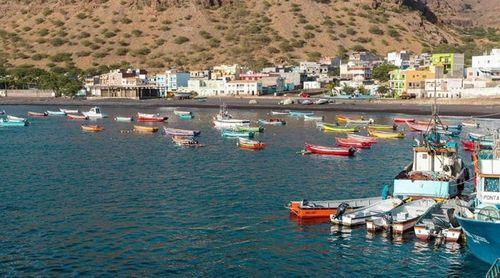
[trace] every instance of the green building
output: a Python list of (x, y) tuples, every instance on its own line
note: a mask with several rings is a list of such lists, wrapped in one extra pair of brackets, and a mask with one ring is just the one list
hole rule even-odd
[(431, 61), (432, 65), (442, 67), (445, 75), (445, 77), (463, 78), (464, 74), (464, 53), (439, 53), (437, 54), (432, 54)]
[(406, 81), (405, 71), (400, 69), (397, 69), (390, 72), (389, 71), (390, 77), (389, 86), (395, 96), (399, 96), (404, 92), (405, 88), (405, 79)]

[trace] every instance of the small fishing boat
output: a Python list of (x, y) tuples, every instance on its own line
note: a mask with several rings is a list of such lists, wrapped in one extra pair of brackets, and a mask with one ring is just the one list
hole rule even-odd
[(64, 113), (67, 114), (78, 114), (81, 112), (77, 109), (59, 109), (59, 111)]
[(68, 114), (67, 113), (67, 118), (71, 120), (88, 120), (88, 117), (84, 115)]
[(100, 107), (94, 106), (96, 107), (91, 108), (90, 110), (86, 112), (82, 112), (82, 114), (90, 118), (95, 119), (99, 119), (109, 117), (101, 111)]
[(368, 220), (373, 217), (381, 215), (395, 208), (402, 204), (402, 200), (395, 198), (390, 199), (382, 200), (374, 204), (361, 208), (346, 213), (345, 209), (339, 210), (334, 214), (330, 215), (330, 219), (332, 223), (339, 225), (350, 226), (363, 225)]
[(418, 199), (401, 205), (387, 212), (372, 218), (366, 221), (367, 230), (373, 232), (382, 229), (388, 230), (391, 229), (394, 234), (402, 234), (406, 231), (413, 228), (418, 219), (419, 218), (430, 210), (436, 203), (436, 201), (432, 199)]
[(220, 129), (233, 129), (240, 126), (250, 126), (250, 122), (249, 120), (239, 119), (234, 119), (232, 115), (230, 114), (225, 105), (226, 104), (222, 104), (220, 108), (219, 112), (213, 119), (212, 123), (215, 128)]
[(337, 146), (344, 147), (352, 147), (362, 149), (367, 149), (371, 147), (371, 143), (361, 142), (347, 138), (335, 138)]
[(0, 115), (2, 115), (6, 114), (5, 110), (0, 110)]
[(270, 114), (273, 115), (289, 115), (290, 111), (289, 110), (285, 110), (283, 111), (271, 111)]
[(254, 132), (240, 131), (227, 130), (223, 130), (221, 134), (223, 137), (234, 138), (242, 137), (245, 138), (253, 138), (254, 136)]
[(482, 141), (493, 142), (493, 136), (491, 134), (489, 135), (482, 134), (478, 133), (474, 133), (470, 132), (468, 135), (469, 139), (473, 141)]
[(305, 143), (305, 149), (306, 153), (309, 153), (319, 155), (325, 155), (346, 156), (354, 156), (356, 151), (356, 148), (332, 147), (316, 145)]
[(347, 134), (347, 138), (360, 142), (363, 142), (373, 144), (377, 143), (377, 139), (373, 137), (369, 137), (355, 134)]
[(398, 126), (396, 124), (390, 125), (374, 124), (370, 124), (369, 123), (368, 128), (376, 130), (397, 130)]
[(372, 119), (365, 120), (359, 119), (349, 119), (349, 117), (346, 121), (347, 124), (350, 125), (366, 125), (371, 124), (375, 121)]
[(48, 116), (65, 116), (66, 114), (65, 112), (59, 111), (55, 111), (47, 110), (46, 112)]
[(185, 114), (183, 115), (179, 115), (178, 117), (183, 120), (187, 120), (195, 118), (194, 117), (194, 115), (192, 114)]
[(239, 126), (234, 129), (235, 131), (250, 132), (259, 133), (264, 131), (264, 127), (259, 126), (257, 127), (251, 127)]
[(370, 123), (370, 121), (374, 121), (372, 119), (366, 120), (365, 120), (363, 116), (358, 116), (354, 118), (351, 118), (344, 115), (337, 115), (336, 118), (337, 122), (342, 123), (349, 123), (347, 122), (356, 123)]
[(327, 132), (339, 132), (350, 133), (354, 133), (359, 131), (357, 128), (353, 127), (340, 126), (323, 123), (322, 125), (322, 129)]
[(42, 112), (33, 112), (29, 111), (28, 114), (29, 117), (46, 117), (49, 115), (45, 112), (41, 113)]
[(8, 115), (6, 116), (8, 117), (6, 117), (8, 121), (13, 122), (22, 122), (26, 121), (26, 118), (19, 117)]
[(480, 126), (481, 125), (474, 120), (470, 120), (468, 121), (464, 121), (461, 123), (463, 126), (475, 128), (479, 128)]
[(186, 136), (172, 136), (172, 142), (177, 145), (179, 146), (186, 147), (204, 147), (204, 145), (199, 143), (199, 142), (192, 137)]
[(167, 120), (168, 118), (169, 117), (162, 116), (159, 114), (153, 114), (137, 113), (137, 118), (138, 122), (163, 122)]
[(331, 215), (336, 213), (340, 205), (347, 206), (346, 211), (351, 211), (358, 208), (365, 207), (377, 203), (381, 201), (381, 197), (369, 197), (371, 198), (349, 199), (342, 200), (324, 201), (310, 201), (306, 200), (298, 201), (291, 201), (287, 206), (290, 212), (291, 213), (302, 219), (323, 218), (329, 218)]
[(163, 131), (165, 135), (174, 136), (188, 136), (192, 137), (200, 135), (201, 132), (198, 130), (192, 130), (180, 129), (163, 127)]
[(174, 114), (178, 116), (185, 115), (192, 115), (192, 112), (188, 111), (174, 110)]
[(403, 138), (405, 137), (405, 133), (403, 132), (389, 132), (377, 130), (368, 129), (368, 135), (374, 137), (386, 139), (392, 139)]
[(315, 121), (323, 121), (324, 119), (324, 117), (322, 116), (305, 115), (304, 115), (304, 120)]
[(303, 117), (307, 115), (308, 116), (313, 116), (314, 114), (314, 112), (310, 112), (296, 111), (290, 111), (289, 114), (290, 116), (295, 117)]
[(243, 149), (258, 150), (262, 150), (264, 149), (266, 145), (260, 141), (251, 140), (243, 138), (238, 138), (237, 146)]
[(4, 119), (0, 119), (0, 127), (19, 127), (26, 126), (28, 125), (28, 121), (12, 121)]
[(449, 199), (441, 203), (436, 203), (434, 206), (418, 219), (414, 227), (415, 236), (420, 240), (426, 241), (435, 238), (443, 238), (447, 242), (456, 242), (459, 240), (462, 233), (462, 229), (454, 216), (455, 211), (460, 211), (464, 208), (468, 207), (468, 203), (459, 199)]
[(134, 125), (133, 131), (134, 130), (135, 132), (148, 133), (154, 133), (158, 131), (159, 129), (158, 127), (150, 126)]
[(133, 121), (133, 117), (124, 117), (118, 116), (114, 118), (116, 120), (114, 121), (121, 122), (131, 122)]
[(259, 124), (266, 125), (286, 125), (286, 121), (282, 119), (276, 118), (271, 118), (273, 119), (269, 119), (263, 120), (265, 119), (260, 119), (258, 120)]
[(417, 124), (409, 122), (406, 122), (406, 123), (410, 129), (410, 130), (415, 131), (422, 132), (426, 132), (432, 127), (427, 124)]
[(81, 129), (86, 132), (99, 132), (104, 130), (104, 127), (103, 127), (99, 125), (81, 125)]
[(396, 123), (411, 123), (415, 122), (415, 119), (413, 118), (407, 118), (397, 117), (392, 120)]

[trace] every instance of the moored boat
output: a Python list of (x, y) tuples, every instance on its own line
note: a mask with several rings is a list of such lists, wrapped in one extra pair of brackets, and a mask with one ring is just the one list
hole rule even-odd
[(178, 116), (183, 115), (192, 115), (192, 112), (188, 111), (176, 110), (174, 110), (174, 114)]
[(92, 107), (89, 111), (85, 112), (82, 112), (82, 114), (88, 117), (93, 119), (97, 119), (106, 118), (107, 116), (107, 114), (102, 113), (100, 107), (96, 106), (94, 107)]
[(378, 130), (368, 129), (368, 135), (374, 137), (386, 139), (397, 139), (406, 137), (404, 132), (389, 132)]
[(168, 117), (160, 115), (161, 114), (153, 114), (137, 113), (137, 121), (140, 122), (163, 122), (167, 120), (168, 118)]
[(172, 136), (172, 142), (177, 145), (179, 146), (186, 147), (204, 147), (204, 145), (199, 143), (199, 142), (192, 137), (188, 136)]
[(359, 142), (363, 142), (372, 144), (377, 143), (377, 139), (373, 137), (369, 137), (355, 134), (347, 134), (347, 137), (351, 139)]
[(81, 125), (81, 129), (86, 132), (99, 132), (104, 130), (104, 127), (103, 127), (99, 125)]
[(131, 122), (133, 121), (133, 117), (128, 117), (118, 116), (114, 118), (116, 120), (114, 121), (121, 122)]
[(373, 124), (372, 124), (370, 124), (369, 123), (368, 128), (376, 130), (397, 130), (398, 126), (394, 124), (392, 125)]
[(191, 130), (183, 129), (171, 128), (163, 127), (163, 131), (165, 135), (174, 136), (190, 136), (192, 137), (200, 135), (201, 132), (198, 130)]
[(81, 112), (77, 109), (59, 109), (59, 111), (64, 113), (67, 114), (78, 114)]
[(371, 147), (371, 143), (364, 142), (360, 142), (352, 139), (346, 138), (335, 138), (337, 146), (344, 147), (351, 147), (363, 149), (367, 149)]
[(480, 140), (474, 141), (462, 140), (461, 142), (463, 146), (465, 151), (469, 151), (471, 152), (476, 150), (476, 144), (479, 149), (480, 149), (487, 150), (485, 149), (490, 149), (493, 147), (493, 143), (488, 141), (478, 141)]
[(332, 147), (316, 145), (305, 143), (305, 151), (308, 153), (319, 155), (325, 155), (346, 156), (354, 156), (356, 151), (356, 148)]
[(68, 114), (67, 113), (67, 118), (71, 120), (87, 120), (88, 118), (88, 117), (84, 115)]
[(48, 116), (65, 116), (66, 114), (65, 112), (59, 111), (55, 111), (47, 110), (46, 112)]
[(350, 133), (354, 133), (359, 131), (358, 129), (354, 127), (350, 127), (334, 125), (325, 123), (324, 122), (321, 126), (322, 129), (327, 132), (337, 132)]
[(397, 198), (388, 199), (382, 200), (374, 204), (351, 211), (346, 213), (345, 210), (339, 210), (334, 214), (330, 215), (330, 219), (332, 223), (339, 225), (349, 226), (362, 225), (369, 219), (373, 217), (381, 215), (389, 211), (402, 204), (401, 200)]
[(409, 122), (406, 122), (407, 125), (412, 131), (425, 132), (429, 131), (430, 127), (428, 124), (417, 124)]
[(266, 125), (286, 125), (286, 121), (282, 119), (276, 118), (271, 118), (273, 119), (269, 119), (263, 120), (265, 119), (260, 119), (258, 120), (259, 124)]
[(270, 114), (273, 115), (289, 115), (290, 111), (288, 110), (284, 110), (286, 111), (271, 111)]
[(329, 218), (331, 215), (336, 213), (338, 208), (341, 204), (345, 204), (346, 208), (346, 211), (349, 211), (377, 203), (381, 201), (381, 197), (369, 197), (371, 198), (349, 199), (342, 200), (322, 201), (309, 201), (305, 200), (299, 201), (291, 201), (287, 207), (291, 213), (302, 219), (323, 218)]
[(487, 134), (474, 133), (470, 132), (468, 135), (469, 139), (471, 139), (473, 141), (482, 141), (493, 142), (493, 136), (491, 134), (485, 135)]
[(322, 116), (306, 115), (304, 115), (304, 120), (315, 121), (323, 121), (324, 117)]
[(215, 128), (220, 129), (233, 129), (237, 127), (245, 126), (246, 127), (250, 126), (250, 122), (249, 120), (241, 119), (234, 119), (229, 113), (225, 104), (221, 105), (219, 113), (214, 117), (212, 123)]
[(406, 118), (400, 117), (396, 117), (392, 120), (396, 123), (410, 123), (415, 122), (415, 119), (413, 118)]
[(247, 126), (249, 127), (243, 126), (239, 126), (234, 129), (236, 131), (250, 132), (259, 133), (260, 133), (264, 131), (264, 127), (259, 126), (255, 127), (253, 127)]
[(6, 115), (8, 116), (6, 117), (8, 121), (13, 122), (25, 122), (26, 120), (26, 118), (18, 117), (10, 115)]
[(159, 128), (154, 126), (150, 126), (134, 125), (133, 130), (137, 132), (146, 133), (154, 133), (158, 131), (159, 129)]
[(6, 113), (6, 111), (4, 110), (0, 110), (0, 115), (5, 115)]
[(45, 112), (35, 112), (29, 111), (28, 114), (29, 117), (46, 117), (49, 115)]
[(21, 127), (26, 126), (28, 125), (28, 121), (12, 121), (4, 119), (0, 119), (0, 127)]
[(303, 117), (307, 115), (308, 116), (313, 116), (314, 114), (314, 112), (310, 112), (296, 111), (290, 111), (289, 114), (290, 116), (295, 117)]
[(243, 138), (239, 137), (241, 138), (238, 138), (237, 146), (238, 146), (243, 149), (258, 150), (262, 150), (265, 148), (266, 144), (262, 143), (261, 141), (251, 140)]
[(254, 136), (254, 132), (242, 131), (224, 130), (221, 133), (222, 137), (233, 138), (243, 137), (244, 138), (253, 138)]
[(470, 120), (468, 121), (462, 121), (461, 123), (463, 126), (475, 128), (479, 128), (480, 126), (481, 125), (474, 120)]

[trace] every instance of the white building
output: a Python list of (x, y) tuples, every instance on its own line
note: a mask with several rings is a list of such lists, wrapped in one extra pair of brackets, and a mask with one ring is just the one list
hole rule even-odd
[(299, 71), (306, 74), (310, 76), (316, 76), (322, 74), (327, 74), (329, 71), (329, 66), (320, 64), (321, 63), (304, 61), (299, 63)]
[(191, 92), (196, 92), (200, 96), (206, 96), (204, 97), (212, 96), (225, 95), (225, 86), (226, 80), (216, 80), (194, 79), (190, 79), (187, 86), (186, 91)]
[(487, 78), (495, 80), (500, 80), (500, 49), (492, 49), (489, 55), (485, 53), (485, 55), (477, 56), (472, 56), (472, 76), (469, 77), (480, 78)]
[(321, 83), (317, 81), (307, 81), (303, 82), (303, 88), (304, 90), (319, 89), (321, 88)]
[(408, 68), (410, 65), (410, 56), (409, 52), (405, 51), (402, 51), (398, 52), (389, 52), (387, 55), (387, 62), (400, 68)]
[(211, 73), (211, 79), (215, 80), (219, 80), (224, 79), (228, 81), (230, 80), (234, 80), (239, 79), (239, 74), (241, 73), (241, 69), (239, 65), (235, 64), (233, 65), (224, 65), (214, 66)]
[(236, 96), (249, 95), (253, 96), (256, 95), (261, 95), (262, 93), (262, 85), (261, 81), (249, 80), (232, 80), (234, 81), (230, 81), (225, 84), (225, 94), (228, 95)]
[(460, 91), (463, 87), (463, 78), (445, 78), (443, 79), (425, 79), (425, 97), (429, 98), (433, 98), (435, 94), (439, 98), (460, 98)]

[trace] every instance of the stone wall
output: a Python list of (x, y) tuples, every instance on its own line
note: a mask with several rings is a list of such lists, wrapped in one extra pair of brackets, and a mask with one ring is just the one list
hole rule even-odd
[(29, 98), (40, 98), (55, 97), (55, 93), (51, 90), (46, 90), (30, 89), (28, 90), (6, 90), (0, 91), (0, 97), (15, 97), (20, 98), (24, 97)]

